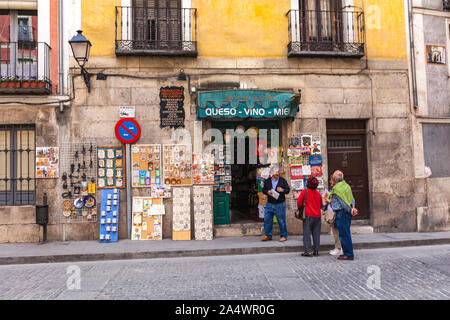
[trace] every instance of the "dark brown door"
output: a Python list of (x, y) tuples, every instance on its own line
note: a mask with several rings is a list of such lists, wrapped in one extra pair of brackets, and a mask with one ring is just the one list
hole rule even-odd
[(344, 174), (345, 181), (351, 186), (356, 203), (357, 208), (360, 214), (353, 219), (357, 220), (370, 219), (370, 213), (368, 179), (368, 171), (366, 145), (365, 121), (339, 120), (328, 120), (327, 125), (328, 153), (328, 170), (330, 175), (336, 170), (341, 170)]

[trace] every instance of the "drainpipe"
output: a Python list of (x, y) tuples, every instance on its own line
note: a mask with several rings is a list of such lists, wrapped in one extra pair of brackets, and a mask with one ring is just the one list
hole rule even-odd
[[(64, 95), (64, 87), (65, 89), (64, 82), (64, 22), (63, 24), (64, 19), (63, 0), (58, 0), (58, 36), (59, 56), (58, 54), (59, 62), (59, 95)], [(60, 101), (60, 112), (63, 112), (64, 108), (64, 104)]]
[(408, 0), (408, 6), (409, 26), (410, 48), (411, 56), (410, 54), (411, 66), (412, 85), (413, 93), (413, 105), (415, 110), (417, 110), (419, 106), (418, 105), (417, 82), (416, 76), (415, 55), (414, 29), (413, 18), (413, 9), (412, 0)]

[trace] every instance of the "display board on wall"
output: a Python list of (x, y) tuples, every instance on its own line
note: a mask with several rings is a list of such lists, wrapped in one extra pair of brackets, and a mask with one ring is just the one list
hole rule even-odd
[(191, 196), (190, 188), (181, 188), (177, 187), (173, 189), (173, 229), (172, 240), (191, 240), (191, 217), (190, 194)]
[(157, 144), (150, 145), (132, 145), (132, 187), (150, 187), (153, 185), (162, 185), (161, 176), (162, 169), (161, 164), (161, 145)]
[(169, 144), (171, 145), (163, 145), (164, 183), (166, 185), (179, 186), (192, 185), (192, 145)]
[(125, 171), (124, 148), (121, 146), (115, 147), (107, 146), (97, 147), (97, 185), (99, 189), (106, 188), (124, 188), (126, 184), (125, 181)]
[(213, 240), (213, 224), (212, 201), (212, 187), (206, 186), (193, 186), (194, 213), (195, 212), (194, 218), (195, 240)]
[(165, 213), (162, 199), (156, 199), (148, 197), (133, 197), (132, 230), (132, 240), (162, 240), (162, 218)]
[(193, 177), (193, 184), (214, 184), (214, 177), (215, 173), (214, 166), (214, 154), (194, 154), (193, 157), (192, 173)]
[(59, 178), (59, 147), (36, 147), (36, 178)]
[(172, 128), (184, 127), (185, 116), (184, 103), (184, 87), (162, 87), (160, 90), (160, 127), (174, 127)]

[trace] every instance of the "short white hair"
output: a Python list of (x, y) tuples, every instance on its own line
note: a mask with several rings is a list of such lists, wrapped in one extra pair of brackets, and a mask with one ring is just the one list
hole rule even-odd
[(337, 183), (338, 183), (344, 180), (344, 175), (342, 171), (338, 170), (336, 170), (333, 174), (334, 181)]

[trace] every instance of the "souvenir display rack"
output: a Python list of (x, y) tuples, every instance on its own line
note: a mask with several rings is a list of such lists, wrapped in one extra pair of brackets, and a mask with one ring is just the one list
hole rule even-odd
[(70, 223), (97, 222), (98, 218), (96, 190), (97, 172), (97, 146), (95, 140), (87, 140), (84, 142), (62, 142), (60, 150), (60, 177), (58, 180), (59, 189), (63, 193), (58, 196), (59, 202), (58, 207), (60, 211), (58, 215), (60, 223)]
[(167, 185), (176, 186), (185, 186), (192, 185), (192, 145), (171, 144), (163, 145), (163, 157), (164, 179), (163, 184)]
[(206, 186), (194, 186), (193, 191), (194, 211), (195, 213), (194, 218), (194, 222), (195, 240), (213, 240), (213, 224), (212, 201), (212, 187)]
[(190, 204), (191, 196), (191, 189), (188, 187), (174, 187), (173, 190), (173, 215), (172, 240), (191, 240), (191, 208)]
[(161, 147), (161, 144), (150, 144), (146, 145), (132, 145), (132, 187), (145, 187), (149, 188), (153, 185), (161, 185), (162, 183)]
[(97, 147), (97, 189), (123, 188), (127, 187), (126, 186), (126, 177), (125, 156), (125, 151), (123, 146), (104, 146), (100, 147)]
[(120, 194), (119, 189), (107, 189), (101, 190), (101, 197), (99, 233), (99, 242), (103, 243), (108, 242), (118, 242), (119, 215), (119, 204)]
[(165, 213), (162, 199), (153, 199), (149, 197), (133, 197), (132, 229), (132, 233), (131, 240), (162, 240), (162, 225), (163, 221), (162, 217)]

